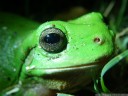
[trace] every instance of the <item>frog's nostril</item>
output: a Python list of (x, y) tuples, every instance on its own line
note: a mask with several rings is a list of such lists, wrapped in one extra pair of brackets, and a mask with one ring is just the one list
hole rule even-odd
[(102, 43), (103, 45), (103, 40), (101, 38), (97, 37), (95, 37), (93, 41), (96, 43), (101, 45)]

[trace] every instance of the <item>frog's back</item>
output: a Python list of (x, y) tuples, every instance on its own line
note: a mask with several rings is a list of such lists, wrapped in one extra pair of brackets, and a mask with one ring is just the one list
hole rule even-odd
[(15, 56), (17, 48), (20, 47), (20, 43), (22, 42), (23, 37), (28, 35), (31, 31), (36, 29), (39, 25), (38, 23), (30, 21), (21, 17), (13, 15), (14, 14), (0, 13), (0, 72), (0, 91), (5, 88), (9, 86), (17, 80), (15, 79), (18, 79), (19, 72), (23, 62), (19, 56), (19, 61)]
[[(18, 33), (22, 34), (23, 32), (23, 34), (26, 33), (28, 31), (32, 30), (38, 27), (39, 25), (39, 23), (35, 22), (32, 21), (22, 17), (12, 14), (4, 13), (5, 12), (0, 12), (0, 27), (4, 29), (9, 29)], [(23, 31), (27, 31), (25, 32)]]

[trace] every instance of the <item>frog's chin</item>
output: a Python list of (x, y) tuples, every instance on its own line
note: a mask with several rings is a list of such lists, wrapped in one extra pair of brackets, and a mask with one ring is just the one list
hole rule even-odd
[[(45, 71), (45, 74), (42, 76), (41, 76), (40, 80), (42, 77), (43, 82), (43, 86), (44, 85), (49, 88), (55, 90), (57, 90), (61, 92), (70, 93), (77, 91), (81, 88), (87, 85), (99, 72), (99, 65), (89, 64), (91, 65), (81, 66), (77, 66), (69, 67), (59, 68), (51, 69), (53, 68), (43, 70)], [(79, 89), (76, 88), (80, 87), (79, 88)]]
[(27, 68), (27, 70), (30, 76), (35, 77), (36, 81), (40, 83), (42, 83), (42, 85), (48, 87), (49, 89), (56, 90), (60, 92), (71, 93), (73, 93), (77, 91), (83, 87), (84, 87), (92, 81), (92, 79), (93, 79), (98, 75), (99, 75), (100, 70), (102, 67), (102, 65), (95, 63), (97, 64), (84, 64), (77, 66), (62, 67), (58, 68), (39, 68), (31, 67)]

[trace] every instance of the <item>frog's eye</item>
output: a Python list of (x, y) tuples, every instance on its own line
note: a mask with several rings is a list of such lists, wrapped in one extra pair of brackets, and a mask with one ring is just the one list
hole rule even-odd
[(55, 53), (60, 52), (66, 48), (67, 43), (67, 39), (65, 35), (61, 30), (57, 28), (51, 27), (52, 28), (48, 28), (43, 31), (40, 36), (39, 41), (41, 48), (42, 48), (46, 51), (48, 52)]

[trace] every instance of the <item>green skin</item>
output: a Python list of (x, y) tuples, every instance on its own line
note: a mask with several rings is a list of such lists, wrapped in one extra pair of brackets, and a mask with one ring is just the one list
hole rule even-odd
[[(103, 21), (103, 16), (99, 13), (93, 12), (73, 20), (67, 22), (61, 21), (52, 21), (41, 24), (25, 19), (21, 17), (9, 14), (4, 13), (0, 13), (0, 71), (1, 69), (0, 78), (0, 92), (15, 84), (26, 81), (28, 79), (32, 79), (30, 80), (41, 84), (44, 86), (54, 90), (57, 90), (58, 92), (71, 93), (75, 92), (81, 88), (85, 86), (95, 77), (96, 77), (99, 71), (103, 66), (111, 57), (114, 52), (115, 47), (114, 43), (114, 39), (115, 35), (114, 34)], [(63, 41), (64, 43), (53, 46), (55, 50), (57, 49), (59, 51), (50, 50), (44, 45), (40, 46), (42, 41), (40, 41), (41, 35), (47, 28), (56, 28), (60, 30), (65, 36)]]

